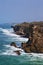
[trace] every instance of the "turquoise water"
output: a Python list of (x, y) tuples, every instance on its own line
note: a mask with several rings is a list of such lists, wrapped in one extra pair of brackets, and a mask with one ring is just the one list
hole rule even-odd
[(33, 60), (33, 57), (30, 57), (26, 55), (18, 56), (6, 56), (2, 55), (4, 56), (0, 56), (0, 65), (43, 65), (43, 60), (42, 60), (39, 58), (34, 58)]
[[(0, 24), (0, 65), (43, 65), (43, 54), (34, 54), (34, 53), (30, 53), (28, 54), (23, 51), (22, 51), (22, 49), (21, 49), (22, 52), (21, 52), (21, 55), (17, 55), (17, 54), (13, 53), (14, 50), (16, 50), (16, 48), (10, 46), (10, 43), (13, 42), (13, 41), (16, 42), (16, 44), (17, 46), (21, 46), (21, 42), (27, 41), (27, 39), (24, 38), (21, 38), (20, 36), (17, 36), (17, 35), (13, 34), (13, 30), (11, 29), (10, 24)], [(17, 48), (17, 49), (19, 49)]]
[(41, 62), (40, 58), (38, 61), (38, 59), (36, 60), (31, 61), (33, 60), (30, 61), (30, 58), (26, 56), (0, 56), (0, 65), (43, 65), (43, 59)]

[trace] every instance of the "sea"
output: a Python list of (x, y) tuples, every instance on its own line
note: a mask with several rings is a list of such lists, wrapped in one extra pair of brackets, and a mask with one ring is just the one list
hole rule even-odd
[[(39, 53), (38, 54), (36, 53), (25, 53), (23, 49), (19, 48), (15, 48), (15, 47), (9, 45), (13, 42), (15, 42), (18, 47), (21, 47), (21, 43), (23, 42), (27, 42), (28, 40), (28, 38), (24, 38), (19, 35), (16, 35), (14, 32), (13, 28), (11, 28), (11, 25), (13, 24), (9, 23), (2, 23), (4, 24), (0, 24), (0, 65), (43, 65), (43, 54)], [(15, 51), (17, 50), (21, 50), (20, 51), (21, 54), (19, 55), (14, 52)], [(14, 25), (15, 25), (15, 24), (14, 23)]]

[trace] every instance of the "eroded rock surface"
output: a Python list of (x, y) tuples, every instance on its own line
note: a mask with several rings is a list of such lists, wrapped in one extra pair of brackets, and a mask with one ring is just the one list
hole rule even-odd
[(27, 43), (22, 43), (22, 45), (21, 45), (25, 52), (29, 53), (30, 52), (39, 53), (43, 53), (43, 34), (40, 27), (41, 26), (37, 26), (37, 25), (33, 27), (33, 30), (32, 35), (30, 39), (30, 41), (29, 39)]
[(31, 23), (25, 23), (19, 24), (15, 26), (13, 26), (14, 31), (15, 29), (16, 34), (23, 35), (25, 35), (23, 36), (28, 38), (30, 39), (25, 43), (23, 43), (22, 42), (21, 47), (24, 51), (28, 53), (32, 52), (37, 53), (43, 53), (43, 22), (35, 22)]

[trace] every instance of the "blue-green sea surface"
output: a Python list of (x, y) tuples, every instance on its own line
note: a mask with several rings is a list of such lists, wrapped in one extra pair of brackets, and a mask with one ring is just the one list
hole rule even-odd
[[(19, 46), (20, 47), (22, 42), (26, 42), (28, 39), (27, 38), (23, 38), (15, 34), (14, 33), (12, 27), (11, 29), (11, 24), (0, 24), (0, 65), (43, 65), (43, 54), (32, 53), (28, 53), (28, 54), (23, 51), (25, 50), (18, 48), (12, 47), (10, 46), (11, 42), (15, 42), (17, 46)], [(17, 55), (16, 53), (12, 52), (16, 50), (21, 50), (21, 55)]]

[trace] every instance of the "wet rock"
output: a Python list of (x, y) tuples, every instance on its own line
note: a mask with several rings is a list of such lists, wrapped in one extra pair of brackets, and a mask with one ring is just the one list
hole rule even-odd
[(31, 51), (30, 52), (30, 48), (29, 44), (25, 43), (23, 43), (22, 42), (21, 47), (26, 53), (30, 53)]
[(13, 42), (9, 45), (16, 47), (17, 47), (15, 42)]
[[(20, 49), (20, 47), (17, 47), (15, 42), (13, 42), (9, 45), (16, 47), (14, 48), (19, 48)], [(13, 51), (18, 55), (22, 54), (20, 52), (20, 50), (17, 50)]]
[[(31, 39), (27, 41), (29, 42), (23, 43), (21, 44), (23, 45), (21, 45), (25, 52), (27, 53), (31, 52), (36, 53), (43, 53), (43, 34), (40, 29), (41, 29), (40, 26), (35, 25), (33, 28), (32, 36), (28, 38)], [(40, 31), (40, 32), (39, 33), (39, 31)]]
[[(26, 43), (22, 43), (21, 46), (22, 49), (27, 53), (31, 52), (36, 53), (43, 53), (43, 22), (35, 22), (31, 23), (24, 23), (14, 26), (13, 27), (16, 32), (19, 32), (17, 34), (23, 35), (24, 33), (25, 37), (29, 38), (29, 39)], [(13, 44), (15, 47), (17, 46)]]
[(13, 51), (18, 55), (20, 55), (20, 50), (16, 50), (18, 51)]

